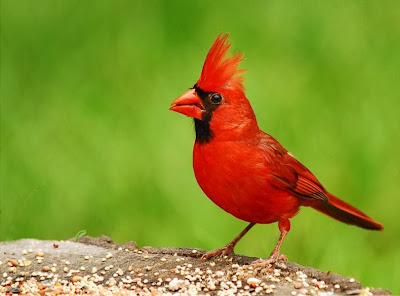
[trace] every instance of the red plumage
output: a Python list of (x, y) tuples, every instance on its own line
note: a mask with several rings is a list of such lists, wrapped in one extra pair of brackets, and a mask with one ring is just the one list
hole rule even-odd
[(251, 106), (244, 93), (242, 73), (245, 71), (237, 68), (243, 59), (243, 54), (235, 53), (230, 57), (226, 57), (231, 44), (227, 40), (228, 35), (219, 35), (212, 46), (206, 58), (200, 78), (192, 89), (178, 98), (172, 103), (171, 110), (193, 117), (195, 121), (196, 139), (193, 154), (193, 165), (196, 178), (204, 193), (217, 205), (234, 216), (250, 223), (243, 232), (224, 248), (204, 254), (205, 258), (233, 252), (234, 246), (249, 229), (257, 223), (267, 223), (278, 222), (281, 235), (275, 248), (268, 259), (254, 262), (255, 266), (269, 264), (279, 259), (279, 249), (290, 228), (289, 219), (298, 213), (300, 206), (309, 206), (337, 220), (371, 230), (382, 230), (383, 226), (352, 206), (327, 192), (314, 175), (285, 149), (276, 139), (260, 130)]
[(202, 72), (197, 84), (202, 90), (218, 91), (225, 88), (238, 89), (243, 90), (243, 79), (240, 74), (247, 70), (237, 68), (242, 60), (243, 62), (243, 54), (235, 53), (230, 57), (225, 56), (232, 45), (227, 40), (228, 35), (223, 36), (220, 34), (215, 41), (207, 55), (205, 62), (203, 66)]

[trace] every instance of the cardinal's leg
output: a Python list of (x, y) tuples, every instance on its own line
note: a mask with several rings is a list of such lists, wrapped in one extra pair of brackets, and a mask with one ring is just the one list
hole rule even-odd
[(237, 243), (256, 223), (250, 223), (244, 230), (227, 245), (224, 247), (220, 249), (214, 250), (208, 252), (202, 256), (203, 259), (207, 259), (213, 257), (221, 255), (226, 255), (234, 252), (234, 248)]
[(283, 242), (283, 241), (290, 229), (290, 224), (289, 219), (285, 218), (280, 218), (278, 222), (279, 229), (281, 234), (280, 235), (279, 239), (275, 247), (268, 258), (266, 259), (260, 259), (253, 262), (250, 264), (254, 267), (262, 267), (270, 265), (276, 262), (280, 257), (280, 248)]

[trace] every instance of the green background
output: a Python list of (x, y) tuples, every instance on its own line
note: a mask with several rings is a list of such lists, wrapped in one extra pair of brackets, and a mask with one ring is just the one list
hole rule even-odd
[[(399, 221), (400, 147), (400, 1), (249, 1), (246, 5), (238, 1), (61, 1), (1, 1), (1, 241), (30, 237), (44, 239), (68, 239), (84, 228), (90, 236), (108, 235), (118, 242), (134, 240), (140, 245), (213, 248), (222, 247), (246, 225), (212, 204), (199, 188), (192, 172), (191, 157), (194, 136), (192, 120), (168, 110), (171, 101), (193, 85), (199, 75), (206, 53), (219, 32), (229, 32), (233, 50), (245, 52), (246, 60), (241, 67), (250, 69), (245, 75), (247, 94), (258, 118), (260, 127), (275, 137), (316, 175), (329, 191), (353, 204), (385, 225), (384, 232), (373, 232), (339, 223), (305, 207), (292, 221), (292, 229), (281, 250), (291, 261), (357, 278), (365, 285), (396, 289), (400, 275), (400, 225)], [(267, 257), (280, 234), (276, 224), (256, 226), (237, 246), (236, 253)]]

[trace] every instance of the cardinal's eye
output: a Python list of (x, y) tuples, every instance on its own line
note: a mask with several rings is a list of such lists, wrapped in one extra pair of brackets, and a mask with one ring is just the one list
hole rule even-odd
[(211, 102), (214, 104), (220, 104), (222, 101), (222, 97), (219, 93), (215, 93), (211, 95)]

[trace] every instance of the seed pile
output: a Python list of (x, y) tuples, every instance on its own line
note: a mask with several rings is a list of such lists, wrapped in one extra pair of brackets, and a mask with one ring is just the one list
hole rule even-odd
[[(0, 268), (1, 274), (0, 295), (79, 295), (83, 294), (94, 295), (201, 295), (347, 295), (374, 295), (368, 288), (362, 288), (354, 279), (348, 278), (328, 282), (320, 276), (312, 276), (301, 270), (293, 271), (290, 266), (292, 263), (279, 262), (270, 268), (254, 269), (248, 264), (251, 258), (229, 257), (219, 258), (212, 261), (200, 259), (201, 251), (195, 250), (162, 249), (162, 253), (154, 249), (129, 250), (121, 248), (113, 250), (101, 249), (92, 245), (93, 249), (85, 249), (82, 244), (74, 244), (67, 242), (57, 242), (57, 247), (37, 249), (33, 248), (20, 250), (16, 252), (0, 252)], [(76, 245), (72, 253), (70, 247)]]

